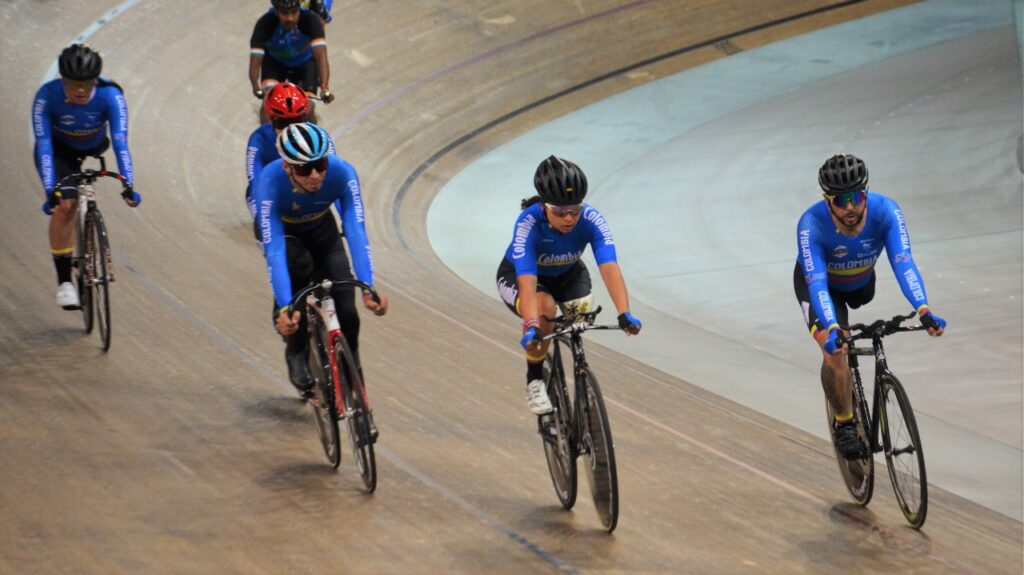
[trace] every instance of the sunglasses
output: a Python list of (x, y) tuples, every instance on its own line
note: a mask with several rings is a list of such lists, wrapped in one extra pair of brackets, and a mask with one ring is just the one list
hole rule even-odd
[(324, 173), (328, 165), (328, 158), (324, 157), (317, 161), (305, 164), (293, 165), (293, 171), (295, 175), (303, 177), (309, 176), (314, 169), (319, 173)]
[(866, 198), (866, 190), (863, 189), (859, 190), (832, 195), (825, 194), (826, 199), (834, 206), (838, 208), (844, 208), (851, 202), (855, 205), (861, 204)]
[(551, 212), (554, 216), (559, 217), (574, 216), (572, 217), (579, 216), (582, 209), (582, 204), (563, 206), (554, 205), (546, 202), (545, 205)]

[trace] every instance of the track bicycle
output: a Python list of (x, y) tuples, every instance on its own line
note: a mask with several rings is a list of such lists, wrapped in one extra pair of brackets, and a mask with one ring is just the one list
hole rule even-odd
[[(582, 335), (587, 330), (620, 330), (619, 325), (595, 325), (594, 320), (602, 308), (598, 307), (593, 311), (580, 314), (573, 313), (555, 318), (553, 332), (545, 336), (542, 340), (552, 340), (553, 344), (545, 359), (545, 380), (553, 411), (538, 418), (538, 425), (552, 482), (562, 506), (568, 510), (575, 505), (577, 494), (577, 457), (584, 456), (584, 470), (598, 515), (605, 530), (611, 533), (617, 525), (619, 508), (617, 476), (613, 442), (605, 404), (597, 381), (585, 358)], [(567, 378), (560, 349), (563, 343), (571, 353), (572, 367), (570, 373), (572, 386)]]
[(122, 186), (122, 196), (129, 199), (134, 191), (125, 177), (118, 173), (107, 170), (103, 156), (93, 156), (100, 161), (100, 170), (85, 169), (68, 175), (54, 185), (53, 194), (57, 193), (66, 182), (77, 181), (78, 199), (75, 229), (76, 237), (72, 265), (75, 271), (73, 275), (78, 292), (86, 333), (91, 333), (97, 323), (104, 353), (109, 350), (111, 343), (111, 316), (109, 294), (109, 286), (114, 280), (110, 243), (105, 224), (97, 203), (94, 185), (99, 177), (108, 177), (118, 180)]
[[(839, 342), (849, 344), (848, 359), (852, 375), (852, 384), (854, 415), (861, 442), (869, 448), (860, 459), (846, 460), (839, 451), (832, 422), (835, 413), (827, 400), (826, 405), (835, 453), (842, 476), (853, 499), (861, 506), (866, 506), (872, 497), (874, 482), (874, 453), (884, 452), (889, 475), (898, 503), (905, 518), (915, 528), (920, 528), (925, 520), (927, 509), (927, 484), (924, 457), (916, 420), (904, 387), (888, 367), (881, 339), (894, 333), (924, 330), (924, 325), (904, 327), (903, 322), (916, 316), (916, 311), (907, 315), (898, 315), (889, 320), (878, 320), (869, 325), (855, 324), (842, 329), (849, 334), (841, 337)], [(870, 411), (865, 395), (858, 363), (859, 355), (875, 356), (875, 374), (872, 407)], [(871, 339), (871, 347), (853, 347), (853, 341)]]
[(308, 325), (309, 347), (308, 364), (315, 383), (312, 396), (306, 401), (313, 407), (318, 435), (325, 454), (332, 467), (337, 468), (341, 460), (339, 421), (346, 421), (355, 462), (366, 489), (371, 493), (375, 490), (377, 480), (374, 447), (376, 440), (376, 429), (372, 421), (372, 410), (366, 393), (362, 372), (342, 333), (333, 298), (330, 293), (331, 287), (349, 285), (366, 290), (376, 301), (380, 301), (376, 291), (369, 285), (354, 279), (324, 280), (306, 287), (295, 295), (287, 310), (288, 315), (299, 305), (304, 307)]

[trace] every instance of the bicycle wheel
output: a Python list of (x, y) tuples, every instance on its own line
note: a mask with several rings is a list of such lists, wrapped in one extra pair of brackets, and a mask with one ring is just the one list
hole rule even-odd
[(340, 336), (335, 340), (335, 352), (340, 376), (342, 380), (342, 390), (345, 402), (345, 410), (344, 417), (347, 422), (348, 430), (356, 465), (367, 491), (371, 493), (375, 490), (377, 481), (374, 446), (374, 440), (371, 436), (370, 427), (370, 416), (367, 407), (364, 384), (351, 352), (344, 338)]
[(596, 379), (591, 371), (585, 368), (578, 375), (577, 388), (580, 392), (576, 399), (584, 429), (582, 441), (584, 453), (587, 457), (586, 474), (596, 509), (605, 529), (610, 533), (614, 530), (617, 524), (619, 510), (617, 476), (613, 442), (605, 405)]
[(550, 400), (554, 409), (552, 413), (538, 418), (538, 423), (550, 476), (559, 501), (567, 511), (574, 506), (577, 496), (577, 479), (576, 452), (573, 434), (574, 427), (571, 406), (567, 391), (562, 365), (555, 367), (553, 356), (549, 353), (545, 359), (545, 379)]
[(101, 214), (96, 209), (86, 219), (86, 230), (91, 239), (93, 249), (88, 253), (92, 261), (91, 267), (93, 274), (92, 280), (93, 294), (92, 302), (94, 306), (102, 343), (103, 352), (109, 350), (111, 343), (111, 320), (109, 294), (109, 247), (108, 238)]
[[(337, 405), (331, 366), (321, 336), (321, 328), (318, 322), (310, 319), (310, 329), (308, 366), (315, 383), (313, 396), (309, 402), (313, 409), (319, 439), (328, 462), (335, 468), (339, 466), (341, 459), (340, 436)], [(316, 317), (311, 312), (307, 317)]]
[(94, 248), (86, 233), (85, 226), (81, 224), (75, 224), (78, 228), (78, 237), (76, 243), (76, 252), (74, 258), (74, 264), (77, 269), (74, 276), (77, 286), (81, 309), (83, 316), (85, 332), (88, 334), (92, 332), (94, 325), (93, 300), (90, 280), (93, 275), (91, 268), (92, 261), (89, 255), (89, 250)]
[[(874, 482), (874, 460), (870, 450), (867, 456), (861, 459), (853, 460), (846, 459), (839, 451), (835, 441), (834, 428), (834, 410), (826, 398), (827, 417), (835, 455), (842, 476), (849, 492), (856, 503), (862, 506), (866, 506), (872, 498)], [(867, 431), (868, 419), (866, 415), (867, 412), (863, 400), (858, 398), (859, 394), (855, 393), (853, 404), (858, 434), (865, 445), (870, 445), (870, 436)]]
[(927, 484), (924, 457), (915, 417), (904, 388), (895, 376), (887, 374), (882, 376), (880, 390), (883, 400), (879, 403), (882, 439), (889, 474), (898, 503), (907, 521), (915, 528), (920, 528), (925, 520), (927, 509)]

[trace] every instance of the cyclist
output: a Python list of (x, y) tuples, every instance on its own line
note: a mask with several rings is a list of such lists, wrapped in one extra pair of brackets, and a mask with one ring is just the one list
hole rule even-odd
[[(260, 231), (256, 225), (256, 207), (252, 197), (252, 185), (265, 165), (280, 158), (276, 145), (277, 134), (290, 124), (307, 121), (309, 109), (308, 99), (303, 90), (291, 82), (285, 81), (274, 86), (267, 93), (264, 99), (263, 109), (270, 120), (253, 131), (249, 138), (246, 155), (246, 166), (247, 186), (245, 196), (247, 204), (254, 221), (254, 230), (258, 240)], [(333, 141), (328, 137), (329, 153), (335, 153)]]
[(333, 0), (303, 0), (299, 3), (301, 8), (312, 12), (320, 17), (324, 24), (330, 23), (332, 21), (332, 17), (330, 13), (333, 4)]
[(867, 447), (856, 432), (852, 407), (851, 375), (847, 361), (847, 345), (839, 345), (840, 326), (848, 325), (848, 307), (856, 309), (872, 300), (875, 292), (875, 265), (884, 248), (904, 296), (917, 311), (930, 336), (941, 336), (947, 322), (930, 311), (923, 281), (913, 259), (905, 218), (898, 204), (890, 198), (868, 190), (868, 171), (864, 162), (853, 155), (841, 154), (830, 157), (819, 169), (819, 183), (825, 199), (810, 207), (800, 218), (797, 232), (798, 252), (793, 281), (797, 298), (802, 308), (807, 326), (824, 353), (820, 382), (835, 414), (834, 428), (838, 450), (847, 459), (858, 459), (866, 453)]
[(323, 21), (308, 10), (300, 9), (300, 0), (272, 0), (272, 11), (265, 14), (255, 24), (251, 39), (249, 76), (253, 93), (258, 98), (263, 99), (265, 89), (281, 81), (290, 80), (301, 86), (308, 94), (315, 95), (319, 86), (322, 101), (329, 104), (334, 98), (329, 89), (329, 65)]
[[(119, 170), (132, 186), (134, 182), (132, 160), (128, 147), (128, 128), (127, 107), (121, 87), (112, 81), (101, 77), (102, 59), (99, 53), (82, 44), (72, 44), (63, 50), (58, 60), (60, 77), (42, 85), (36, 94), (32, 110), (33, 133), (35, 138), (34, 159), (46, 196), (42, 211), (51, 216), (49, 227), (49, 240), (59, 286), (56, 297), (57, 304), (66, 309), (77, 309), (80, 305), (78, 293), (71, 281), (74, 218), (77, 210), (77, 184), (71, 181), (55, 192), (54, 185), (65, 176), (80, 171), (85, 157), (101, 155), (112, 143)], [(135, 208), (142, 199), (137, 192), (122, 194), (127, 204)]]
[(496, 281), (499, 294), (508, 308), (523, 319), (521, 344), (526, 352), (528, 405), (534, 414), (543, 415), (553, 411), (543, 378), (543, 362), (549, 343), (540, 340), (553, 329), (548, 319), (556, 317), (556, 304), (566, 313), (591, 311), (593, 304), (590, 275), (581, 257), (586, 247), (590, 245), (602, 277), (618, 313), (618, 325), (631, 336), (639, 333), (642, 323), (630, 313), (627, 288), (616, 258), (614, 241), (607, 221), (595, 208), (583, 202), (587, 192), (587, 177), (576, 163), (552, 155), (540, 163), (535, 173), (534, 184), (538, 195), (522, 201), (522, 210), (515, 223), (513, 237), (497, 270)]
[[(372, 257), (364, 225), (364, 213), (358, 177), (354, 167), (329, 151), (327, 133), (312, 123), (295, 123), (284, 128), (277, 137), (277, 146), (281, 159), (264, 166), (254, 187), (254, 198), (259, 210), (259, 224), (272, 290), (275, 298), (274, 323), (286, 346), (285, 355), (290, 380), (303, 397), (309, 397), (314, 383), (307, 366), (308, 348), (305, 318), (298, 309), (287, 315), (286, 307), (293, 298), (295, 286), (302, 287), (316, 280), (353, 278), (349, 260), (329, 206), (340, 199), (340, 215), (356, 278), (373, 286)], [(354, 287), (339, 286), (332, 289), (340, 325), (359, 366), (358, 343), (360, 322), (354, 302)], [(377, 316), (385, 315), (388, 307), (388, 298), (379, 293), (380, 302), (375, 302), (367, 292), (362, 294), (363, 305)]]

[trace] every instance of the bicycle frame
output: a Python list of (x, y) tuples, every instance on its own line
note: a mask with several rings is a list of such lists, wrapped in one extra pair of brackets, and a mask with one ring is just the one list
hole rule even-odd
[[(853, 391), (855, 401), (859, 401), (865, 414), (870, 414), (870, 426), (869, 436), (871, 453), (877, 453), (884, 449), (879, 440), (880, 422), (881, 382), (884, 375), (892, 375), (888, 368), (881, 335), (875, 334), (872, 338), (872, 348), (850, 346), (848, 359), (850, 368), (853, 375)], [(859, 361), (857, 356), (866, 355), (874, 356), (875, 362), (875, 371), (872, 404), (872, 409), (868, 410), (862, 379), (859, 370)]]
[[(96, 180), (96, 175), (87, 175), (82, 178), (78, 185), (78, 203), (76, 217), (77, 221), (76, 232), (80, 236), (85, 233), (87, 219), (98, 211), (95, 189), (93, 185)], [(96, 271), (93, 267), (90, 255), (96, 247), (91, 244), (91, 238), (87, 238), (83, 251), (78, 255), (78, 259), (84, 260), (86, 275), (91, 285), (105, 281), (110, 282), (115, 282), (112, 263), (111, 251), (108, 243), (102, 255), (105, 261), (106, 276), (102, 278), (96, 277)], [(82, 265), (81, 261), (75, 263)]]
[[(335, 399), (339, 408), (339, 418), (344, 419), (352, 415), (352, 408), (345, 403), (345, 398), (341, 388), (341, 369), (336, 358), (335, 347), (340, 338), (344, 337), (337, 315), (334, 299), (328, 293), (327, 297), (320, 298), (311, 293), (306, 298), (306, 308), (315, 312), (317, 319), (309, 318), (311, 326), (315, 322), (319, 323), (326, 331), (327, 352), (332, 375)], [(364, 399), (367, 411), (372, 412), (369, 400), (364, 389), (360, 388), (359, 391)], [(361, 378), (349, 378), (353, 382), (357, 381), (360, 386), (362, 385)]]

